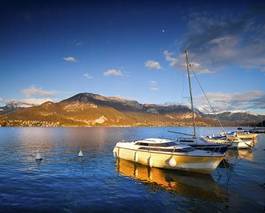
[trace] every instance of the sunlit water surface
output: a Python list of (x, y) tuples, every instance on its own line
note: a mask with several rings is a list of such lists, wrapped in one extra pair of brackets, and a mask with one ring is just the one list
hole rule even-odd
[[(160, 137), (175, 138), (174, 134), (167, 132), (171, 130), (190, 132), (189, 128), (0, 128), (0, 212), (188, 212), (251, 212), (264, 212), (265, 208), (265, 136), (260, 134), (256, 145), (252, 152), (246, 150), (229, 152), (227, 156), (230, 163), (219, 167), (211, 176), (203, 176), (153, 168), (149, 168), (122, 160), (116, 161), (113, 156), (112, 151), (117, 141), (138, 139), (148, 137)], [(220, 130), (213, 128), (200, 128), (199, 131), (201, 135), (211, 134)], [(36, 163), (34, 156), (38, 149), (44, 160), (40, 163)], [(81, 148), (85, 156), (81, 159), (76, 156)]]

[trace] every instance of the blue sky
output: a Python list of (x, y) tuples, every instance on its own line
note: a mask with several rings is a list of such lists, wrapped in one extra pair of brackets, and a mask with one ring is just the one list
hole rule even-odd
[[(36, 104), (47, 100), (58, 101), (81, 92), (88, 92), (97, 93), (108, 96), (118, 96), (137, 100), (143, 103), (180, 103), (184, 104), (188, 102), (187, 80), (185, 70), (183, 66), (183, 51), (187, 48), (190, 54), (191, 62), (191, 68), (199, 79), (211, 101), (218, 111), (246, 111), (265, 114), (265, 4), (260, 1), (245, 1), (235, 2), (223, 1), (212, 3), (204, 1), (89, 1), (1, 1), (0, 10), (0, 69), (1, 73), (0, 96), (1, 106), (11, 101), (27, 104)], [(206, 111), (206, 102), (193, 76), (193, 90), (197, 108)]]

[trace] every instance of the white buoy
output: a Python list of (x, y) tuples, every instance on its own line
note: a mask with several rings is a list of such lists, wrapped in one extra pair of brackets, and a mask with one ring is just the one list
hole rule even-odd
[(172, 156), (171, 158), (168, 163), (170, 163), (168, 164), (172, 167), (175, 167), (177, 165), (176, 161)]
[(78, 154), (78, 157), (83, 157), (83, 153), (81, 149)]
[(36, 161), (41, 161), (42, 159), (41, 155), (39, 151), (37, 151), (35, 158)]

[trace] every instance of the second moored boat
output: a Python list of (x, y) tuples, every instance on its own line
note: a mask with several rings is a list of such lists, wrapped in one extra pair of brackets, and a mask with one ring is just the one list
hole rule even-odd
[(217, 136), (208, 136), (204, 137), (204, 141), (205, 140), (212, 143), (219, 144), (228, 144), (230, 149), (251, 149), (254, 147), (255, 143), (255, 139), (241, 139), (237, 137), (234, 137), (232, 138), (227, 135), (221, 135)]

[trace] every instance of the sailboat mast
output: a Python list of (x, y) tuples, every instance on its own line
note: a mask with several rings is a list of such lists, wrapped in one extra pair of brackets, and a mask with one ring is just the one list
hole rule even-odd
[(186, 50), (185, 50), (186, 66), (187, 71), (188, 75), (189, 89), (190, 96), (191, 108), (192, 112), (193, 126), (193, 136), (196, 137), (196, 132), (195, 119), (195, 115), (193, 103), (192, 89), (190, 75), (189, 65), (190, 66), (188, 55), (188, 51)]

